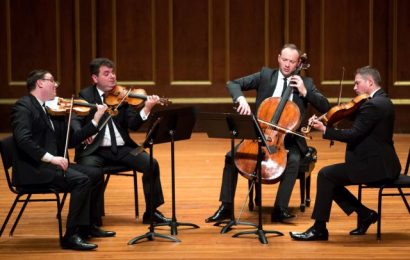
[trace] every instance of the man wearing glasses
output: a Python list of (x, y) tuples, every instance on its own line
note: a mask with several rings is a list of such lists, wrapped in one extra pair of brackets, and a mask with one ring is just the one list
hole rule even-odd
[[(63, 158), (67, 125), (64, 117), (50, 118), (45, 108), (45, 102), (55, 98), (58, 85), (50, 72), (43, 70), (35, 70), (29, 73), (27, 80), (27, 86), (29, 94), (19, 99), (12, 108), (11, 122), (14, 140), (13, 159), (13, 184), (17, 187), (50, 187), (60, 190), (68, 190), (71, 194), (65, 234), (61, 245), (64, 249), (85, 250), (91, 250), (97, 248), (96, 244), (86, 242), (84, 239), (90, 237), (104, 237), (115, 236), (115, 232), (102, 230), (95, 225), (102, 215), (103, 177), (101, 169), (97, 168), (69, 163), (67, 158)], [(86, 139), (84, 138), (97, 132), (96, 126), (107, 107), (103, 105), (98, 105), (93, 121), (72, 135), (69, 144), (73, 146)]]

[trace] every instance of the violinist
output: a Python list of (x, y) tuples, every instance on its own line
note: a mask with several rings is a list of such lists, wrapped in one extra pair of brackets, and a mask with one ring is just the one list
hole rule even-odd
[(325, 223), (329, 221), (332, 203), (333, 199), (348, 216), (355, 211), (358, 217), (357, 226), (354, 230), (350, 231), (350, 235), (364, 235), (371, 224), (375, 223), (378, 218), (377, 213), (363, 205), (345, 186), (378, 182), (383, 182), (396, 179), (399, 175), (401, 168), (393, 143), (394, 108), (390, 99), (381, 87), (381, 80), (379, 72), (371, 66), (366, 66), (356, 70), (354, 85), (354, 90), (358, 95), (366, 94), (371, 98), (360, 105), (356, 112), (352, 126), (348, 129), (339, 129), (325, 126), (315, 115), (309, 119), (312, 127), (322, 132), (324, 139), (334, 140), (346, 143), (345, 162), (327, 166), (320, 170), (317, 177), (317, 188), (315, 204), (312, 215), (315, 222), (307, 231), (300, 233), (290, 232), (291, 237), (296, 240), (308, 241), (319, 240), (328, 240), (328, 232)]
[[(153, 221), (157, 223), (165, 223), (171, 220), (165, 217), (157, 208), (164, 203), (163, 194), (160, 179), (160, 171), (158, 163), (154, 158), (154, 177), (150, 172), (150, 159), (148, 154), (142, 148), (137, 150), (140, 152), (137, 155), (129, 153), (139, 147), (131, 138), (129, 133), (129, 129), (134, 131), (138, 130), (147, 119), (153, 107), (157, 104), (160, 99), (157, 95), (146, 96), (146, 101), (141, 109), (137, 109), (126, 102), (118, 107), (118, 114), (111, 117), (96, 135), (90, 135), (84, 143), (76, 148), (76, 155), (75, 159), (77, 163), (86, 165), (101, 166), (109, 164), (123, 165), (134, 169), (139, 172), (143, 172), (143, 186), (146, 205), (146, 210), (143, 216), (143, 224), (150, 224), (150, 193), (153, 192), (153, 205), (155, 210), (153, 214)], [(106, 58), (96, 58), (90, 62), (90, 68), (91, 78), (94, 84), (81, 90), (79, 94), (79, 97), (90, 103), (104, 104), (105, 97), (110, 94), (117, 84), (114, 68), (114, 63), (110, 60)], [(75, 117), (73, 121), (73, 129), (78, 129), (92, 121), (93, 115), (91, 112), (88, 116), (82, 117)], [(152, 192), (150, 190), (150, 178), (153, 178), (154, 188)], [(104, 118), (107, 118), (107, 112)]]
[[(289, 87), (294, 88), (289, 98), (299, 107), (302, 122), (306, 115), (308, 103), (312, 104), (315, 108), (322, 112), (326, 112), (330, 107), (327, 100), (315, 87), (311, 78), (304, 77), (297, 75), (293, 75), (301, 61), (301, 51), (293, 44), (285, 44), (282, 48), (277, 58), (279, 69), (264, 68), (259, 72), (228, 82), (227, 87), (232, 97), (234, 102), (238, 104), (237, 112), (243, 115), (247, 115), (251, 114), (251, 109), (242, 91), (256, 90), (256, 101), (254, 113), (256, 113), (262, 101), (270, 97), (281, 97), (285, 88)], [(282, 222), (295, 216), (288, 211), (288, 206), (293, 188), (298, 174), (299, 163), (302, 157), (306, 154), (308, 149), (305, 139), (296, 136), (286, 135), (285, 140), (285, 147), (288, 151), (286, 169), (283, 174), (279, 185), (275, 202), (271, 217), (271, 221)], [(226, 156), (225, 160), (220, 197), (221, 204), (218, 210), (211, 216), (204, 221), (208, 222), (214, 222), (229, 218), (233, 210), (232, 205), (234, 198), (237, 180), (237, 170), (229, 152)]]
[[(35, 70), (29, 73), (27, 80), (27, 86), (29, 94), (19, 99), (12, 108), (11, 119), (14, 140), (13, 159), (13, 183), (17, 188), (21, 187), (44, 188), (50, 187), (59, 190), (68, 190), (71, 194), (65, 233), (61, 245), (64, 249), (89, 250), (94, 249), (98, 246), (83, 239), (89, 237), (115, 236), (115, 232), (103, 230), (94, 225), (102, 215), (103, 177), (101, 169), (95, 167), (91, 167), (69, 163), (67, 158), (63, 157), (64, 152), (67, 127), (64, 117), (56, 118), (50, 118), (44, 107), (45, 102), (55, 98), (58, 85), (51, 73), (45, 70)], [(75, 134), (71, 136), (71, 144), (74, 145), (82, 140), (84, 136), (91, 135), (97, 131), (96, 127), (90, 123)], [(106, 108), (105, 106), (99, 106), (92, 120), (98, 123)]]

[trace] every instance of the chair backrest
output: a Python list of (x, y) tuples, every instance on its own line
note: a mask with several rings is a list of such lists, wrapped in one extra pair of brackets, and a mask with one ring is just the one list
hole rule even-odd
[(9, 188), (12, 192), (16, 192), (15, 191), (12, 184), (11, 177), (11, 171), (8, 170), (12, 167), (12, 159), (13, 145), (14, 139), (13, 141), (13, 136), (10, 136), (0, 140), (0, 153), (2, 158), (3, 164), (4, 169)]

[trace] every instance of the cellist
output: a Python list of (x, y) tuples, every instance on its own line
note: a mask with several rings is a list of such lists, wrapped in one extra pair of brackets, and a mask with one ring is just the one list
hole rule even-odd
[[(328, 100), (317, 90), (311, 78), (293, 75), (301, 61), (301, 51), (293, 44), (285, 44), (282, 48), (277, 58), (279, 67), (278, 69), (273, 69), (265, 67), (259, 72), (228, 82), (227, 87), (229, 92), (232, 97), (234, 102), (238, 104), (237, 112), (242, 115), (250, 115), (252, 111), (242, 91), (256, 90), (257, 93), (254, 114), (258, 110), (259, 106), (264, 99), (271, 97), (280, 97), (286, 87), (290, 87), (294, 89), (289, 99), (299, 107), (302, 122), (306, 115), (308, 103), (312, 104), (317, 110), (323, 113), (328, 111), (330, 107)], [(296, 136), (286, 135), (285, 140), (285, 146), (288, 151), (286, 169), (283, 174), (279, 186), (271, 217), (271, 221), (278, 221), (282, 222), (295, 216), (289, 212), (288, 207), (292, 191), (297, 178), (300, 159), (307, 151), (307, 145), (305, 139)], [(211, 216), (204, 221), (209, 222), (214, 222), (229, 218), (233, 210), (232, 205), (235, 193), (238, 172), (233, 161), (231, 154), (228, 152), (225, 159), (220, 197), (221, 204), (217, 211)]]

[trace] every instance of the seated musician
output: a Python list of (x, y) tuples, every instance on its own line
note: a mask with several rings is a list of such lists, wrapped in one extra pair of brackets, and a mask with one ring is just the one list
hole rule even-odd
[[(68, 127), (63, 116), (51, 119), (48, 115), (44, 105), (46, 101), (54, 99), (58, 86), (51, 73), (45, 70), (35, 70), (29, 73), (27, 80), (28, 95), (19, 99), (12, 108), (11, 121), (14, 139), (13, 160), (13, 184), (17, 187), (46, 188), (53, 188), (57, 190), (68, 190), (71, 194), (65, 233), (61, 245), (64, 249), (85, 250), (94, 250), (98, 246), (83, 239), (90, 237), (104, 237), (115, 236), (115, 232), (101, 230), (96, 224), (102, 216), (103, 180), (102, 170), (98, 168), (72, 164), (64, 157), (66, 133)], [(86, 125), (71, 138), (72, 145), (81, 142), (85, 136), (91, 135), (97, 132), (97, 128), (92, 124)], [(92, 120), (98, 123), (107, 106), (98, 106)]]
[(322, 138), (347, 143), (345, 158), (345, 162), (327, 166), (320, 170), (317, 177), (317, 188), (315, 204), (312, 215), (315, 222), (307, 231), (300, 233), (290, 232), (291, 237), (296, 240), (308, 241), (319, 240), (328, 240), (328, 231), (325, 223), (329, 221), (333, 199), (348, 216), (355, 211), (359, 219), (357, 229), (350, 231), (350, 235), (364, 235), (371, 224), (376, 222), (378, 218), (377, 213), (363, 205), (345, 186), (393, 180), (400, 176), (401, 166), (393, 145), (394, 107), (390, 99), (381, 87), (381, 78), (379, 72), (371, 66), (367, 66), (357, 69), (353, 88), (358, 95), (367, 94), (370, 98), (357, 109), (353, 124), (350, 129), (338, 129), (326, 126), (314, 116), (309, 119), (311, 126), (324, 133)]
[[(139, 110), (126, 103), (121, 104), (118, 109), (118, 114), (107, 121), (106, 126), (101, 126), (105, 119), (100, 121), (99, 128), (102, 127), (100, 131), (95, 135), (90, 135), (86, 142), (76, 148), (75, 161), (80, 164), (96, 166), (113, 165), (111, 164), (123, 165), (143, 173), (143, 186), (146, 205), (146, 210), (143, 216), (143, 224), (149, 224), (151, 219), (150, 212), (150, 194), (152, 191), (154, 200), (153, 203), (154, 210), (152, 218), (155, 223), (163, 223), (170, 222), (170, 219), (165, 217), (157, 208), (164, 203), (163, 195), (160, 178), (160, 171), (158, 163), (154, 158), (154, 170), (153, 175), (150, 171), (150, 159), (148, 154), (142, 149), (136, 154), (130, 152), (135, 151), (138, 146), (131, 138), (128, 129), (137, 131), (147, 119), (153, 107), (159, 102), (160, 98), (157, 95), (147, 96), (143, 107)], [(114, 63), (110, 60), (106, 58), (96, 58), (90, 62), (90, 71), (92, 80), (94, 85), (85, 88), (80, 91), (79, 97), (90, 103), (104, 104), (104, 99), (117, 84), (114, 68)], [(73, 129), (79, 129), (92, 121), (94, 115), (91, 113), (85, 117), (76, 117), (73, 121)], [(153, 178), (154, 190), (150, 191), (150, 179)]]
[[(328, 101), (316, 88), (311, 78), (293, 75), (301, 61), (301, 51), (293, 44), (285, 44), (278, 55), (278, 69), (272, 69), (264, 67), (261, 71), (229, 82), (227, 87), (232, 97), (234, 102), (238, 104), (237, 113), (244, 115), (251, 115), (251, 109), (242, 91), (256, 90), (257, 95), (254, 113), (258, 110), (261, 102), (270, 97), (281, 97), (283, 90), (287, 87), (294, 88), (288, 100), (295, 102), (300, 111), (302, 122), (306, 115), (308, 103), (312, 104), (316, 109), (323, 113), (328, 111), (330, 107)], [(288, 207), (293, 188), (298, 175), (299, 163), (301, 158), (307, 151), (307, 145), (305, 139), (292, 135), (286, 135), (284, 142), (285, 147), (288, 151), (286, 169), (282, 175), (272, 213), (271, 220), (282, 222), (295, 216), (289, 212)], [(229, 152), (225, 159), (220, 196), (221, 205), (218, 210), (211, 216), (204, 221), (208, 222), (213, 222), (230, 218), (234, 199), (237, 181), (237, 170)], [(286, 86), (286, 82), (291, 84)]]

